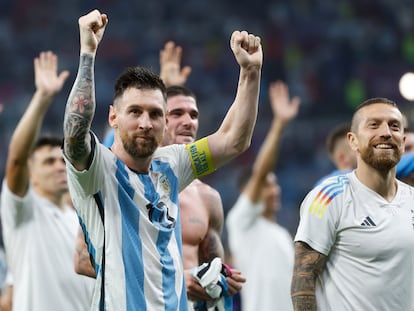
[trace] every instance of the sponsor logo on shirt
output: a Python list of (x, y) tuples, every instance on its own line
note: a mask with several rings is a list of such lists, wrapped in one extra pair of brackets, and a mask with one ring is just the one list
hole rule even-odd
[(369, 216), (365, 217), (365, 218), (361, 224), (361, 226), (374, 227), (376, 226), (375, 222), (372, 220), (370, 216)]

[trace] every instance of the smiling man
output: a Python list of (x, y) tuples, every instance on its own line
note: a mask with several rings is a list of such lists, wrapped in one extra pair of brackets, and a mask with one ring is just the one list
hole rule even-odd
[(300, 222), (295, 239), (295, 265), (292, 286), (292, 298), (295, 310), (384, 310), (414, 310), (414, 254), (413, 223), (414, 188), (396, 179), (396, 165), (399, 161), (404, 149), (403, 117), (395, 103), (385, 98), (373, 98), (362, 103), (355, 111), (348, 139), (352, 149), (357, 153), (357, 168), (349, 174), (329, 178), (313, 189), (306, 197), (301, 205)]
[[(221, 197), (218, 191), (197, 178), (183, 190), (179, 195), (182, 230), (183, 256), (187, 293), (189, 300), (188, 310), (194, 310), (194, 304), (206, 301), (211, 301), (212, 299), (193, 276), (190, 271), (204, 263), (211, 262), (214, 258), (219, 257), (224, 261), (224, 251), (221, 239), (224, 220), (224, 214)], [(167, 90), (167, 116), (168, 124), (163, 143), (166, 146), (172, 144), (189, 144), (195, 142), (199, 124), (199, 113), (195, 94), (187, 88), (182, 86), (169, 86)], [(246, 279), (236, 270), (232, 270), (231, 274), (227, 279), (228, 290), (226, 295), (234, 294), (240, 290)]]

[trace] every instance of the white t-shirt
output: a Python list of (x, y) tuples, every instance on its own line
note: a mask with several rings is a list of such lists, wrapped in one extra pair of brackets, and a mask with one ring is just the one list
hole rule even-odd
[[(106, 309), (119, 311), (128, 310), (187, 310), (186, 289), (184, 285), (180, 216), (178, 205), (178, 192), (190, 183), (194, 178), (189, 155), (184, 145), (173, 145), (157, 149), (153, 157), (149, 174), (140, 174), (130, 169), (107, 148), (96, 141), (91, 164), (87, 170), (79, 172), (67, 160), (68, 181), (71, 194), (83, 228), (90, 252), (94, 258), (97, 276), (93, 305), (95, 311), (103, 300)], [(105, 268), (103, 274), (102, 259), (104, 238), (105, 236)], [(103, 226), (98, 206), (100, 206), (104, 214), (105, 230)], [(101, 295), (101, 278), (104, 273), (104, 295)]]
[(290, 289), (294, 260), (293, 239), (286, 229), (274, 222), (265, 219), (261, 214), (264, 208), (262, 203), (254, 204), (245, 194), (241, 194), (235, 204), (229, 212), (226, 221), (230, 249), (236, 266), (243, 274), (247, 280), (241, 291), (242, 307), (243, 311), (268, 311), (281, 310), (286, 311), (293, 310), (290, 293)]
[(1, 202), (1, 215), (6, 253), (8, 266), (13, 277), (14, 292), (13, 297), (13, 311), (58, 311), (89, 310), (91, 303), (94, 283), (92, 279), (75, 273), (74, 268), (74, 257), (76, 240), (79, 224), (75, 210), (69, 206), (63, 211), (58, 207), (48, 200), (38, 195), (30, 188), (23, 198), (14, 195), (9, 189), (5, 180), (2, 187)]
[(410, 311), (414, 310), (414, 188), (399, 181), (396, 195), (392, 202), (388, 202), (378, 194), (367, 187), (358, 180), (354, 172), (341, 176), (329, 178), (310, 192), (301, 205), (301, 218), (295, 240), (305, 242), (315, 250), (328, 256), (327, 263), (316, 289), (316, 295), (318, 310), (338, 310), (391, 311), (389, 310)]

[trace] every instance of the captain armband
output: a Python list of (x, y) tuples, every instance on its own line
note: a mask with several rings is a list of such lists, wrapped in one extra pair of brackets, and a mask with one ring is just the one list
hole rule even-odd
[(185, 146), (185, 147), (189, 155), (193, 171), (196, 178), (209, 174), (215, 171), (215, 166), (213, 162), (208, 144), (207, 138), (203, 138), (192, 143)]

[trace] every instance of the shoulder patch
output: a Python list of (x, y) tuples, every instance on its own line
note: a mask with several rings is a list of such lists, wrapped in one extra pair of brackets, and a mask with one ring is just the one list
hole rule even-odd
[(340, 175), (336, 178), (332, 178), (329, 182), (326, 182), (322, 184), (320, 189), (309, 208), (309, 212), (315, 215), (320, 218), (322, 218), (327, 207), (330, 203), (336, 196), (344, 191), (345, 185), (349, 185), (349, 179), (345, 176)]

